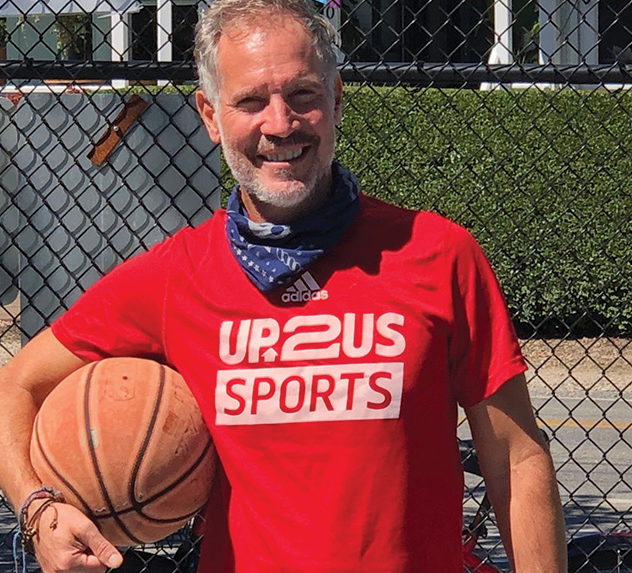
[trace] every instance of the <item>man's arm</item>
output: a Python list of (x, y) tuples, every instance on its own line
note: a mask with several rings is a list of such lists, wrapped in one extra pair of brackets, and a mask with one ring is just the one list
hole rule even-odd
[(567, 573), (564, 522), (554, 469), (547, 445), (544, 441), (536, 424), (528, 394), (524, 374), (507, 381), (495, 394), (466, 410), (481, 467), (494, 509), (505, 548), (516, 573)]
[[(48, 329), (37, 336), (0, 370), (0, 452), (0, 487), (17, 513), (28, 495), (42, 486), (31, 465), (29, 457), (30, 439), (35, 416), (44, 399), (56, 385), (72, 372), (86, 363), (66, 349)], [(121, 557), (114, 547), (101, 536), (96, 527), (83, 513), (66, 504), (55, 504), (54, 508), (47, 508), (42, 515), (35, 540), (36, 552), (44, 573), (51, 571), (97, 572), (105, 570), (105, 565), (120, 566)], [(49, 527), (54, 513), (57, 509), (57, 528)], [(39, 502), (34, 502), (29, 508), (29, 515), (33, 513)]]

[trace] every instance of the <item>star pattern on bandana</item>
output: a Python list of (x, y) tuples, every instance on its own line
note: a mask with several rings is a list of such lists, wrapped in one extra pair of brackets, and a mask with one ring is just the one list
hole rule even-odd
[(234, 188), (228, 200), (226, 226), (227, 236), (231, 250), (240, 266), (250, 279), (263, 293), (290, 282), (299, 274), (338, 242), (353, 220), (359, 208), (359, 186), (353, 174), (335, 161), (332, 167), (334, 192), (327, 202), (316, 211), (286, 225), (254, 222), (249, 219), (239, 196), (238, 187)]

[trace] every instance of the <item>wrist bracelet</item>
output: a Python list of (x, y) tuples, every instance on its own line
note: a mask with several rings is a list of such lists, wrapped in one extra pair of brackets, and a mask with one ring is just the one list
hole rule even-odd
[[(21, 507), (18, 515), (18, 519), (22, 541), (23, 549), (29, 554), (34, 555), (33, 539), (38, 533), (37, 526), (42, 515), (46, 508), (57, 502), (66, 502), (61, 492), (47, 486), (42, 486), (40, 489), (36, 490), (29, 495), (24, 502)], [(29, 520), (27, 513), (30, 506), (34, 500), (43, 499), (45, 500)], [(55, 513), (50, 525), (51, 529), (55, 529), (57, 525), (57, 511), (54, 507)]]

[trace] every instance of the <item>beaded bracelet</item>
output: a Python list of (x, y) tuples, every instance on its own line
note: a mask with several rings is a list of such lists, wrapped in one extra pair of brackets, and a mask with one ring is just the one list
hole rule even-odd
[[(29, 554), (34, 555), (33, 539), (38, 533), (37, 527), (42, 514), (52, 504), (58, 502), (66, 502), (61, 492), (47, 486), (42, 486), (41, 488), (31, 493), (24, 502), (19, 512), (19, 523), (23, 548)], [(27, 515), (28, 509), (33, 502), (40, 499), (46, 500), (42, 504), (29, 519)], [(57, 525), (57, 511), (54, 507), (55, 513), (53, 519), (50, 524), (50, 529), (55, 529)]]

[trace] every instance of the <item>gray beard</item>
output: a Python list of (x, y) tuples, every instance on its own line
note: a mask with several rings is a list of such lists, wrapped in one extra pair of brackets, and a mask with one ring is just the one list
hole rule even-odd
[(320, 182), (327, 176), (333, 161), (333, 152), (327, 166), (323, 168), (316, 166), (309, 173), (306, 181), (293, 180), (290, 169), (285, 174), (281, 170), (282, 175), (287, 176), (287, 184), (281, 189), (271, 190), (260, 183), (250, 163), (239, 154), (234, 152), (222, 143), (224, 157), (233, 175), (241, 187), (252, 197), (263, 204), (278, 208), (292, 208), (306, 203), (313, 199), (319, 190)]

